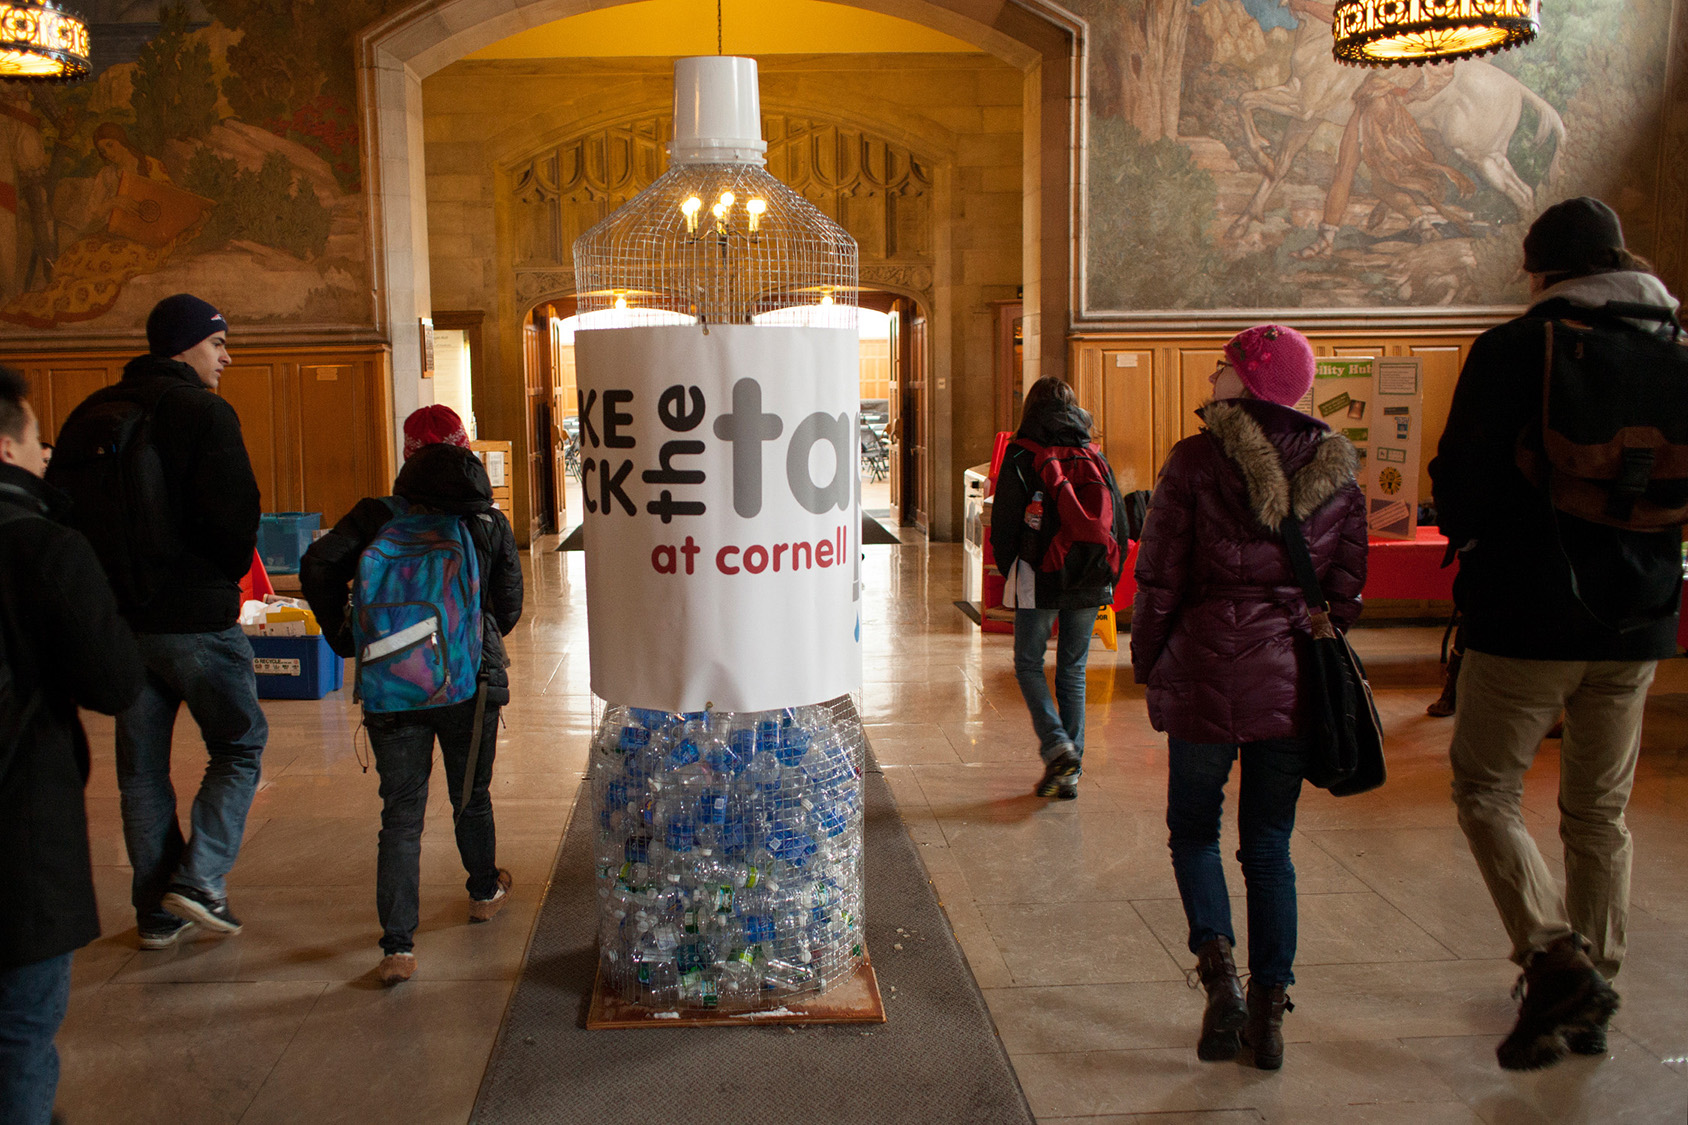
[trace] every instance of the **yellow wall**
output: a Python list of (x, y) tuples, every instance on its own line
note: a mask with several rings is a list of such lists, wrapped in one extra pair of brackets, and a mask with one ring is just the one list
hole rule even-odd
[[(972, 45), (906, 20), (819, 0), (722, 0), (720, 45), (724, 53), (742, 55), (813, 53), (821, 43), (831, 53), (977, 52)], [(666, 57), (716, 54), (717, 50), (717, 6), (712, 0), (648, 0), (559, 20), (510, 37), (466, 57), (473, 60), (587, 57)]]

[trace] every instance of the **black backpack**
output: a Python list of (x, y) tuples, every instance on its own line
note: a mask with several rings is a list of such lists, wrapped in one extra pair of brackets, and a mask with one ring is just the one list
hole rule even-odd
[(130, 612), (147, 604), (155, 592), (152, 576), (158, 566), (182, 554), (179, 512), (175, 512), (162, 461), (152, 437), (153, 416), (163, 396), (186, 385), (174, 380), (162, 380), (138, 387), (119, 385), (96, 391), (75, 408), (60, 430), (47, 475), (48, 481), (69, 495), (74, 503), (67, 522), (89, 539), (123, 609)]
[[(1672, 530), (1688, 522), (1688, 350), (1674, 341), (1682, 333), (1671, 308), (1615, 302), (1593, 310), (1556, 302), (1543, 307), (1546, 352), (1539, 419), (1521, 433), (1515, 452), (1515, 462), (1527, 478), (1544, 490), (1555, 509), (1583, 520), (1632, 531)], [(1669, 339), (1632, 325), (1634, 318), (1655, 321), (1675, 331)]]
[[(7, 762), (42, 700), (39, 685), (26, 696), (20, 691), (14, 675), (8, 622), (0, 617), (0, 763)], [(23, 520), (44, 518), (29, 511), (0, 511), (0, 527)]]

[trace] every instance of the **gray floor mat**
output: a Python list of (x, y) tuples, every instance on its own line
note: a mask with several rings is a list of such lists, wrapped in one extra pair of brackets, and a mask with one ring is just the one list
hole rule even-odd
[[(478, 1125), (669, 1120), (740, 1125), (932, 1123), (1026, 1123), (1034, 1120), (984, 1002), (880, 773), (872, 764), (864, 777), (865, 823), (866, 935), (887, 1012), (886, 1024), (788, 1027), (672, 1028), (588, 1031), (583, 1027), (596, 972), (596, 899), (591, 874), (591, 818), (576, 804), (524, 969), (487, 1070), (471, 1121)], [(582, 786), (580, 801), (590, 802), (590, 789)]]

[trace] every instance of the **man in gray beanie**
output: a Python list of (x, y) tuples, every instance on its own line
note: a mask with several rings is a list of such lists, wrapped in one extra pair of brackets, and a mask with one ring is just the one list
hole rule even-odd
[[(224, 881), (235, 861), (259, 778), (268, 725), (257, 698), (251, 646), (238, 624), (241, 579), (252, 566), (260, 513), (260, 493), (233, 407), (215, 393), (228, 363), (227, 322), (214, 306), (188, 293), (160, 300), (146, 321), (149, 352), (127, 363), (120, 383), (91, 394), (64, 423), (48, 477), (76, 500), (73, 521), (94, 543), (139, 645), (147, 675), (140, 699), (116, 719), (116, 751), (125, 841), (133, 871), (132, 892), (141, 949), (167, 949), (194, 923), (213, 933), (236, 934), (242, 925), (229, 908)], [(183, 838), (170, 776), (172, 730), (183, 703), (201, 730), (210, 759), (190, 813), (191, 833)]]
[[(1458, 819), (1512, 942), (1512, 958), (1524, 970), (1518, 1023), (1496, 1052), (1502, 1068), (1522, 1070), (1549, 1066), (1569, 1053), (1605, 1055), (1607, 1022), (1619, 1003), (1611, 984), (1625, 953), (1632, 847), (1624, 816), (1638, 759), (1644, 701), (1659, 659), (1675, 655), (1681, 582), (1680, 529), (1671, 516), (1645, 523), (1622, 507), (1622, 477), (1577, 515), (1560, 492), (1566, 479), (1544, 439), (1544, 386), (1600, 386), (1602, 407), (1585, 411), (1591, 426), (1639, 413), (1660, 424), (1681, 412), (1660, 396), (1687, 363), (1671, 343), (1677, 301), (1643, 261), (1626, 249), (1618, 217), (1605, 203), (1584, 196), (1544, 210), (1522, 242), (1532, 301), (1527, 313), (1477, 338), (1459, 378), (1436, 458), (1428, 466), (1442, 529), (1461, 564), (1455, 587), (1465, 641), (1450, 754)], [(1563, 711), (1564, 727), (1559, 757), (1559, 806), (1566, 878), (1561, 889), (1542, 857), (1521, 814), (1524, 779), (1539, 746)], [(1616, 348), (1644, 359), (1620, 369), (1603, 358)], [(1560, 332), (1577, 332), (1588, 347), (1562, 347)], [(1643, 478), (1639, 496), (1651, 500), (1660, 488)], [(1545, 428), (1557, 449), (1563, 435)]]

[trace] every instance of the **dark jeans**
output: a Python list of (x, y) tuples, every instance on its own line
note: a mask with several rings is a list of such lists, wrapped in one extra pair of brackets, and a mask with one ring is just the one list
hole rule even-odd
[(0, 1121), (12, 1125), (48, 1125), (51, 1118), (59, 1075), (59, 1058), (53, 1040), (65, 1016), (70, 990), (72, 954), (68, 953), (38, 962), (0, 970)]
[[(1085, 672), (1098, 606), (1078, 609), (1016, 609), (1014, 631), (1014, 672), (1029, 711), (1043, 760), (1050, 761), (1064, 742), (1071, 742), (1082, 759), (1085, 721)], [(1055, 693), (1052, 697), (1043, 669), (1048, 640), (1058, 620), (1060, 628), (1056, 649)]]
[(497, 889), (495, 825), (489, 790), (495, 754), (499, 707), (487, 705), (472, 790), (467, 808), (459, 808), (474, 722), (474, 698), (445, 707), (364, 716), (380, 780), (383, 807), (378, 849), (377, 908), (384, 931), (380, 947), (388, 954), (411, 951), (419, 917), (420, 852), (435, 739), (437, 735), (451, 802), (456, 817), (455, 838), (468, 878), (466, 886), (471, 899), (490, 899)]
[[(225, 877), (234, 865), (243, 836), (245, 821), (260, 779), (260, 763), (269, 729), (257, 697), (251, 645), (238, 626), (218, 633), (144, 634), (136, 638), (147, 671), (141, 697), (116, 719), (117, 772), (126, 847), (133, 870), (132, 900), (142, 930), (179, 924), (159, 906), (171, 882), (181, 882), (220, 899), (226, 896)], [(184, 841), (178, 821), (176, 794), (170, 776), (172, 736), (178, 713), (184, 702), (200, 730), (210, 759), (190, 812), (191, 836)]]
[[(1247, 964), (1253, 978), (1263, 985), (1292, 984), (1297, 935), (1295, 876), (1289, 848), (1307, 755), (1304, 742), (1288, 739), (1242, 743), (1238, 823), (1240, 843), (1237, 855), (1245, 877), (1249, 933)], [(1227, 744), (1196, 744), (1169, 737), (1168, 827), (1174, 872), (1187, 917), (1191, 953), (1218, 935), (1235, 942), (1229, 897), (1219, 851), (1223, 789), (1240, 747)]]

